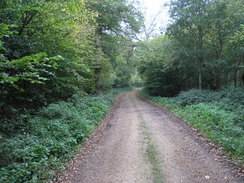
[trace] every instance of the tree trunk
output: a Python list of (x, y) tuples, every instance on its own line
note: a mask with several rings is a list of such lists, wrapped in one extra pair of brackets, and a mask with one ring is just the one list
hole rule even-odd
[(199, 90), (202, 90), (202, 79), (201, 66), (199, 69), (198, 75), (198, 79), (199, 81), (198, 80), (199, 84)]
[(98, 48), (97, 58), (98, 66), (95, 71), (96, 77), (97, 77), (96, 80), (96, 88), (97, 92), (99, 92), (100, 93), (102, 89), (102, 70), (101, 66), (102, 62), (102, 57), (101, 53), (99, 49), (103, 50), (102, 49), (102, 41), (100, 37), (98, 36), (97, 35), (96, 41), (96, 45)]
[(203, 28), (202, 26), (198, 26), (198, 51), (201, 51), (198, 54), (198, 64), (199, 64), (198, 68), (199, 66), (198, 71), (198, 76), (199, 90), (202, 90), (202, 67), (204, 59), (202, 52), (203, 50)]
[(240, 82), (241, 87), (244, 87), (244, 71), (241, 76), (241, 84)]
[(237, 87), (237, 74), (238, 70), (237, 68), (234, 72), (234, 86)]

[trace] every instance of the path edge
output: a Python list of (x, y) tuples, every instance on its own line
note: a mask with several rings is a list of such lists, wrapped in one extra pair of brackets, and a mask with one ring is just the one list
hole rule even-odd
[(117, 107), (120, 103), (121, 102), (121, 98), (129, 92), (132, 90), (124, 92), (115, 97), (112, 103), (111, 107), (104, 117), (100, 122), (100, 123), (86, 140), (78, 146), (76, 151), (75, 151), (72, 159), (68, 161), (67, 161), (63, 167), (64, 170), (57, 172), (56, 175), (53, 180), (48, 183), (61, 183), (65, 182), (69, 183), (68, 178), (71, 173), (76, 171), (76, 165), (82, 163), (89, 154), (93, 151), (97, 144), (101, 143), (104, 131), (108, 128), (109, 128), (110, 121), (111, 121), (114, 115), (113, 115), (117, 109)]
[(174, 122), (179, 123), (185, 127), (183, 128), (186, 128), (188, 134), (193, 137), (196, 142), (209, 152), (210, 152), (214, 155), (221, 158), (220, 162), (221, 162), (227, 165), (232, 171), (237, 176), (244, 179), (244, 162), (243, 164), (239, 162), (235, 159), (229, 156), (228, 154), (218, 143), (211, 140), (206, 137), (201, 131), (197, 129), (190, 123), (186, 121), (182, 118), (176, 115), (170, 110), (164, 106), (161, 105), (153, 102), (150, 100), (140, 95), (140, 90), (137, 90), (136, 96), (141, 100), (155, 107), (168, 115), (172, 118)]

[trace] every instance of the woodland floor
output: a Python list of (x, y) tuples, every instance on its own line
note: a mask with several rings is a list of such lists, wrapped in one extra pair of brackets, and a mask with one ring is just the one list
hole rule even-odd
[(156, 106), (142, 99), (137, 95), (138, 91), (134, 90), (121, 95), (117, 100), (108, 118), (104, 121), (91, 138), (85, 145), (85, 147), (77, 155), (74, 161), (70, 163), (70, 168), (64, 175), (60, 176), (56, 182), (63, 183), (159, 183), (226, 183), (244, 183), (244, 177), (238, 173), (238, 167), (211, 142), (206, 139), (196, 130), (182, 120), (176, 117), (165, 109)]

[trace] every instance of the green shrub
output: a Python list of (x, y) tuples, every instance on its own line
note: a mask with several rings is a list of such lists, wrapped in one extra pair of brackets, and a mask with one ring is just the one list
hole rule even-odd
[(233, 104), (244, 105), (244, 99), (243, 101), (244, 95), (244, 88), (237, 88), (231, 87), (224, 90), (218, 92), (209, 90), (202, 90), (192, 89), (188, 91), (181, 91), (177, 97), (174, 97), (184, 105), (197, 104), (197, 103), (210, 102), (220, 102), (220, 101), (224, 103)]
[(55, 171), (60, 168), (63, 163), (69, 158), (70, 158), (75, 148), (87, 138), (105, 115), (112, 103), (114, 96), (124, 90), (114, 90), (111, 92), (103, 95), (95, 96), (83, 96), (75, 95), (66, 102), (60, 102), (55, 104), (51, 104), (35, 113), (35, 115), (23, 115), (19, 118), (26, 122), (17, 134), (9, 136), (1, 136), (0, 141), (0, 182), (8, 183), (27, 182), (31, 183), (36, 182), (44, 182), (50, 179), (55, 175)]
[(184, 106), (188, 105), (201, 103), (206, 102), (212, 102), (219, 101), (221, 96), (220, 93), (211, 91), (209, 90), (201, 90), (194, 89), (187, 91), (183, 91), (179, 93), (179, 94), (175, 99), (180, 102), (180, 104)]
[(231, 87), (224, 90), (217, 92), (212, 91), (208, 90), (199, 90), (193, 89), (188, 91), (184, 91), (180, 93), (177, 97), (173, 98), (171, 98), (175, 101), (172, 103), (176, 102), (182, 106), (184, 106), (202, 103), (211, 103), (219, 107), (220, 109), (225, 110), (228, 112), (233, 112), (235, 115), (234, 123), (240, 127), (244, 129), (244, 88), (237, 88)]
[(239, 157), (244, 157), (244, 133), (243, 129), (235, 124), (236, 115), (232, 112), (227, 111), (219, 108), (219, 107), (212, 104), (208, 104), (200, 103), (201, 104), (191, 105), (187, 106), (181, 110), (176, 111), (176, 114), (192, 124), (201, 131), (205, 134), (211, 139), (219, 143), (229, 152), (234, 156)]

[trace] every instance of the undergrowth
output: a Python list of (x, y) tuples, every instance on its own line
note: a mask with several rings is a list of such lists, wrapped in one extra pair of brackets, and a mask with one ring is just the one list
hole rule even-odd
[(10, 134), (12, 126), (8, 127), (7, 122), (1, 124), (1, 129), (6, 128), (6, 132), (10, 127), (9, 133), (5, 133), (0, 134), (0, 182), (9, 183), (17, 183), (22, 182), (29, 183), (46, 182), (54, 177), (56, 171), (63, 167), (64, 162), (71, 158), (75, 149), (87, 138), (96, 127), (109, 109), (115, 96), (121, 92), (120, 90), (114, 90), (109, 93), (97, 96), (83, 96), (75, 95), (66, 102), (62, 101), (54, 104), (51, 104), (35, 113), (35, 115), (29, 114), (23, 114), (16, 120), (20, 120), (11, 124), (20, 124), (19, 131)]
[(178, 116), (181, 117), (201, 131), (210, 139), (216, 142), (222, 146), (232, 156), (242, 161), (244, 160), (244, 88), (230, 88), (225, 90), (217, 92), (206, 90), (193, 90), (182, 92), (177, 96), (172, 98), (161, 97), (157, 97), (149, 96), (146, 91), (142, 90), (140, 94), (158, 104), (165, 106)]

